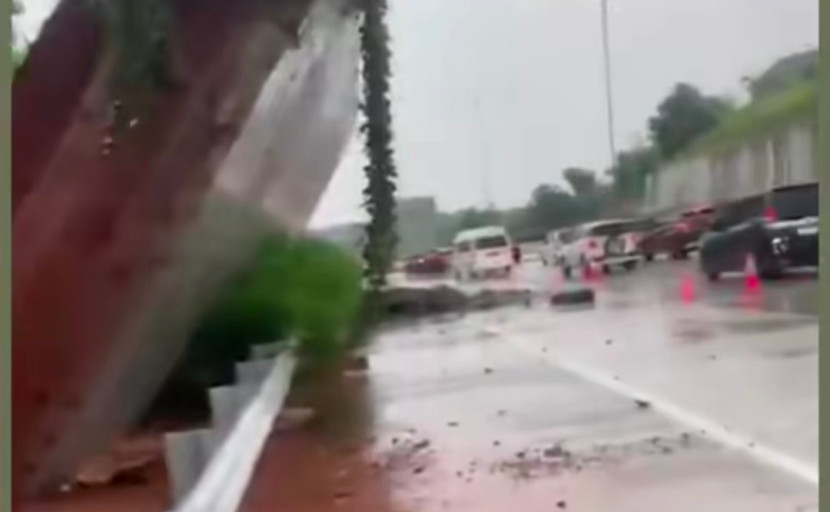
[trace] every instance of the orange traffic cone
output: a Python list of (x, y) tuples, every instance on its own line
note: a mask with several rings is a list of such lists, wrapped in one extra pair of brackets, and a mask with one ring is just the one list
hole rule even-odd
[(694, 278), (689, 273), (685, 273), (682, 278), (681, 285), (681, 299), (685, 302), (690, 302), (694, 301), (696, 295), (695, 288)]
[(590, 263), (586, 263), (582, 268), (582, 277), (583, 281), (587, 282), (592, 280), (594, 276), (594, 269)]
[(761, 285), (760, 278), (758, 274), (755, 256), (751, 253), (748, 253), (746, 257), (744, 270), (745, 286), (747, 292), (754, 292), (759, 290)]

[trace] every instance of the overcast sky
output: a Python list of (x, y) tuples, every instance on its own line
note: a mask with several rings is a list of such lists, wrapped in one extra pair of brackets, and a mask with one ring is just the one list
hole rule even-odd
[[(487, 192), (498, 208), (525, 204), (532, 189), (540, 183), (562, 183), (561, 170), (571, 165), (603, 170), (609, 165), (604, 102), (599, 0), (389, 0), (394, 71), (393, 94), (395, 141), (401, 195), (432, 195), (442, 210), (485, 205)], [(818, 0), (609, 0), (617, 146), (620, 150), (646, 139), (645, 124), (659, 102), (678, 80), (697, 84), (705, 93), (741, 96), (740, 78), (758, 73), (780, 56), (818, 45)], [(313, 227), (361, 218), (360, 193), (363, 184), (361, 145), (356, 138), (347, 150), (313, 218)]]
[[(401, 196), (432, 195), (442, 210), (485, 205), (488, 194), (498, 208), (525, 204), (532, 189), (540, 183), (562, 183), (561, 170), (572, 165), (601, 170), (607, 168), (610, 160), (606, 133), (599, 8), (600, 0), (389, 0), (393, 58), (393, 98), (395, 141)], [(609, 0), (617, 149), (627, 148), (646, 138), (645, 122), (676, 81), (698, 84), (706, 93), (741, 96), (740, 78), (758, 73), (781, 56), (818, 45), (818, 0)], [(312, 220), (313, 227), (362, 218), (360, 192), (363, 184), (361, 142), (353, 139)], [(56, 0), (24, 0), (25, 14), (16, 22), (31, 39)]]

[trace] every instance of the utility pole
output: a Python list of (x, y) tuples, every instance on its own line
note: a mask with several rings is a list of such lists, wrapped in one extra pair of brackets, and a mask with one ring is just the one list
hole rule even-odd
[(607, 132), (610, 155), (610, 162), (612, 169), (616, 160), (616, 152), (614, 132), (614, 116), (612, 87), (611, 66), (609, 37), (608, 22), (608, 0), (600, 0), (601, 4), (601, 23), (603, 50), (606, 101), (607, 113)]

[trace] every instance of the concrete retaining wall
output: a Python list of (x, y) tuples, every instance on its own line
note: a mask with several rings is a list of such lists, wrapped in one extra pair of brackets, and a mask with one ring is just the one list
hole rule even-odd
[(720, 202), (756, 194), (777, 186), (818, 181), (818, 164), (816, 156), (817, 126), (808, 120), (791, 124), (785, 129), (756, 138), (727, 151), (674, 162), (665, 165), (649, 183), (644, 208), (647, 212), (664, 211)]

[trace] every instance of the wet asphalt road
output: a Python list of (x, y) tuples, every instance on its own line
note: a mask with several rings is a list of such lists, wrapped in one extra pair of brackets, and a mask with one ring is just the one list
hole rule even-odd
[(748, 292), (741, 276), (710, 284), (701, 279), (692, 262), (656, 262), (634, 272), (587, 282), (598, 294), (594, 308), (558, 311), (545, 303), (545, 293), (587, 284), (565, 281), (540, 265), (529, 264), (508, 282), (478, 283), (475, 287), (529, 287), (538, 293), (533, 306), (496, 310), (441, 322), (433, 320), (383, 333), (370, 355), (369, 387), (374, 411), (375, 457), (383, 457), (408, 445), (411, 453), (392, 469), (392, 495), (400, 510), (437, 511), (577, 510), (582, 511), (817, 511), (818, 369), (817, 285), (814, 278), (802, 276), (762, 285), (760, 290)]

